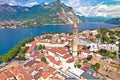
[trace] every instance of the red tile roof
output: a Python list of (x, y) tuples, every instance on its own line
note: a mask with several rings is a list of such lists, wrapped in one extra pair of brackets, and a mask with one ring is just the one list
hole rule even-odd
[(55, 70), (54, 68), (50, 67), (49, 66), (48, 70), (44, 71), (42, 75), (43, 78), (45, 79), (51, 75), (52, 75)]
[(56, 43), (56, 39), (54, 39), (49, 42), (53, 44)]
[(74, 58), (70, 58), (65, 62), (70, 63), (74, 62)]
[(67, 48), (65, 47), (61, 48), (59, 48), (58, 51), (58, 53), (63, 54), (61, 55), (68, 53)]
[(0, 80), (6, 80), (10, 78), (11, 78), (15, 79), (13, 75), (9, 72), (7, 71), (2, 71), (4, 72), (0, 72)]
[(49, 55), (49, 56), (46, 57), (51, 61), (55, 60), (54, 59), (54, 57), (53, 57)]
[(38, 52), (33, 54), (29, 57), (35, 58), (33, 59), (38, 59), (36, 58), (41, 59), (43, 56), (44, 58), (44, 55), (39, 53), (40, 52)]
[(70, 54), (66, 54), (62, 57), (65, 59), (69, 58), (70, 57), (72, 56)]
[(50, 51), (54, 53), (58, 52), (57, 48), (51, 48), (47, 51)]
[(81, 69), (85, 71), (89, 69), (91, 66), (89, 65), (84, 65)]
[(53, 73), (55, 70), (55, 68), (51, 67), (49, 67), (49, 72)]
[(30, 48), (29, 46), (29, 50), (28, 48), (27, 53), (30, 53), (35, 49), (36, 45), (36, 41), (34, 41), (31, 46)]
[[(34, 71), (38, 70), (38, 69), (43, 69), (43, 70), (46, 69), (49, 67), (47, 64), (43, 62), (36, 62), (36, 63), (34, 63), (32, 62), (32, 66), (31, 63), (30, 64), (31, 66), (28, 66), (24, 68), (30, 73), (32, 73)], [(31, 61), (30, 61), (31, 62)], [(29, 62), (28, 63), (29, 63)]]
[(47, 71), (45, 71), (44, 73), (43, 71), (42, 77), (45, 79), (51, 75), (51, 73)]
[(29, 74), (23, 69), (19, 67), (12, 67), (7, 70), (9, 71), (13, 74), (20, 77), (21, 79), (22, 80), (27, 80), (25, 79), (29, 80), (32, 80), (32, 76), (29, 75), (31, 74)]
[(67, 53), (68, 53), (67, 47), (62, 47), (64, 48), (51, 48), (47, 50), (50, 51), (54, 53), (55, 53), (56, 56), (61, 54), (62, 55), (66, 54)]
[(90, 54), (90, 51), (88, 50), (80, 49), (80, 52), (82, 52)]
[(53, 63), (57, 65), (60, 65), (61, 61), (60, 60), (56, 61), (55, 58), (49, 55), (49, 56), (46, 57)]
[(81, 59), (85, 59), (86, 57), (82, 55), (79, 55), (78, 58)]
[(46, 40), (39, 39), (39, 42), (42, 43), (50, 43)]
[(41, 68), (45, 69), (49, 67), (46, 63), (42, 62), (41, 62), (35, 66), (40, 65)]

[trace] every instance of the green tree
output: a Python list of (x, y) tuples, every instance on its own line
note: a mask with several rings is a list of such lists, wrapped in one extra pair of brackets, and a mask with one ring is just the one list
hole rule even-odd
[(45, 57), (42, 57), (41, 60), (42, 61), (46, 63), (47, 62)]
[(87, 64), (88, 62), (87, 58), (86, 60), (85, 58), (83, 61), (84, 64)]
[(83, 46), (83, 49), (87, 50), (89, 48), (87, 46)]
[(41, 44), (38, 46), (38, 50), (41, 50), (42, 49), (42, 45)]
[(98, 63), (94, 64), (96, 65), (92, 65), (93, 70), (97, 71), (100, 67), (100, 64)]
[(45, 49), (46, 48), (45, 45), (42, 45), (42, 49)]
[(81, 68), (81, 65), (79, 64), (75, 64), (75, 67), (80, 68)]

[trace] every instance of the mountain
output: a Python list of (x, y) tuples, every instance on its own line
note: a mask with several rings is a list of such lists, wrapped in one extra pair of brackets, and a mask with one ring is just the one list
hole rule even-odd
[(109, 18), (101, 17), (89, 17), (81, 16), (77, 15), (79, 19), (80, 19), (84, 22), (104, 22), (108, 20), (109, 20)]
[(104, 23), (106, 23), (118, 25), (120, 25), (120, 18), (114, 18), (110, 19)]
[(14, 25), (16, 26), (25, 26), (23, 27), (32, 26), (46, 25), (53, 24), (73, 24), (75, 18), (76, 19), (77, 19), (79, 23), (83, 22), (79, 19), (77, 17), (74, 13), (72, 7), (67, 6), (63, 3), (59, 1), (61, 0), (53, 0), (55, 1), (48, 3), (50, 4), (41, 3), (41, 4), (30, 7), (15, 6), (11, 6), (7, 4), (0, 5), (0, 24), (4, 25), (6, 26), (5, 22), (6, 23), (8, 23), (7, 26), (9, 26), (11, 22), (12, 25), (16, 24)]

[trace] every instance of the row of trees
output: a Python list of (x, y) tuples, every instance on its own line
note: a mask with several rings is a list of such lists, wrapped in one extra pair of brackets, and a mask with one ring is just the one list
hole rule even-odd
[(120, 31), (112, 31), (108, 29), (104, 28), (102, 28), (98, 30), (99, 33), (96, 37), (101, 39), (102, 44), (103, 43), (107, 42), (108, 43), (112, 43), (115, 38), (116, 40), (116, 37), (114, 36), (116, 36), (120, 37), (120, 33), (119, 35)]
[(112, 52), (102, 49), (98, 51), (98, 55), (99, 53), (100, 55), (112, 58), (116, 58), (117, 54), (116, 52)]
[(24, 57), (25, 54), (28, 48), (29, 47), (21, 48), (21, 47), (25, 46), (25, 44), (34, 40), (34, 38), (30, 38), (28, 39), (27, 39), (21, 42), (16, 46), (12, 48), (9, 52), (1, 56), (0, 57), (0, 61), (5, 62), (7, 62), (14, 58), (14, 57), (18, 55), (20, 57)]
[(18, 54), (21, 49), (20, 46), (15, 46), (14, 48), (9, 51), (9, 52), (4, 55), (0, 56), (0, 61), (5, 62), (7, 62), (13, 58), (17, 55), (17, 52)]
[(38, 46), (38, 50), (45, 49), (46, 48), (45, 45), (41, 45), (41, 44)]
[(17, 58), (23, 59), (25, 56), (25, 54), (29, 47), (23, 47), (25, 48), (21, 48), (21, 49), (17, 56), (19, 57)]
[(24, 44), (34, 41), (34, 38), (29, 38), (25, 40), (24, 40), (19, 43), (19, 45), (23, 47), (24, 46), (26, 45)]

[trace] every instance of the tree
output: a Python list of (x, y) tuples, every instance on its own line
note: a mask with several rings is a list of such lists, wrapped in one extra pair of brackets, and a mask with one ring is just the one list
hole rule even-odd
[(41, 50), (41, 53), (43, 53), (43, 50)]
[(73, 35), (73, 32), (70, 32), (69, 35)]
[(38, 50), (41, 50), (42, 49), (42, 45), (41, 44), (38, 46)]
[(19, 45), (23, 47), (24, 46), (26, 45), (24, 44), (34, 41), (34, 38), (29, 38), (27, 39), (26, 39), (20, 42)]
[(42, 49), (45, 49), (46, 48), (45, 45), (42, 45)]
[(96, 65), (92, 65), (93, 70), (97, 71), (100, 67), (100, 64), (98, 63), (94, 64)]
[(83, 46), (83, 49), (87, 50), (89, 48), (87, 46)]
[(41, 60), (42, 61), (46, 63), (47, 62), (45, 57), (42, 57)]
[(81, 68), (81, 65), (80, 64), (76, 64), (75, 67), (80, 68)]
[(88, 62), (87, 58), (86, 60), (85, 58), (83, 61), (84, 64), (87, 64)]

